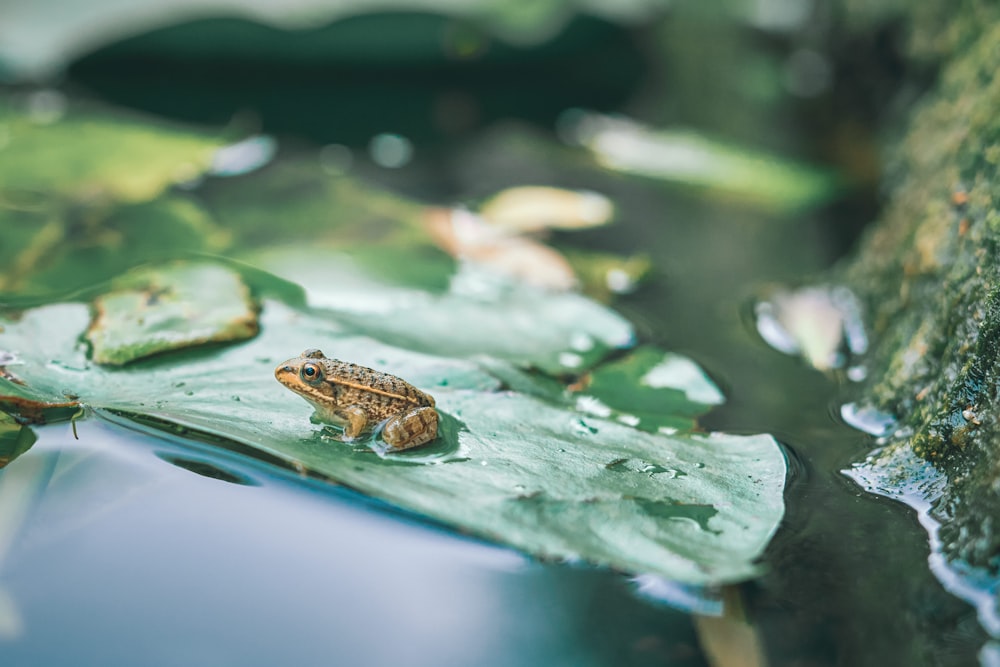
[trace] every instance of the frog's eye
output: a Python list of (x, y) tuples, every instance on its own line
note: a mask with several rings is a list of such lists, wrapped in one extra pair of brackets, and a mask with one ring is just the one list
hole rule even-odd
[(310, 383), (314, 383), (322, 379), (322, 370), (318, 364), (312, 363), (307, 363), (302, 366), (300, 373), (303, 380)]

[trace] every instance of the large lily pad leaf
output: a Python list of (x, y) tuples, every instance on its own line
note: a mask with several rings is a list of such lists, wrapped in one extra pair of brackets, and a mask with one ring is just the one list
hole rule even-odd
[(0, 246), (0, 291), (4, 300), (19, 299), (40, 300), (90, 287), (109, 279), (136, 265), (175, 258), (190, 253), (216, 252), (227, 243), (228, 235), (214, 224), (204, 211), (188, 198), (174, 195), (160, 197), (152, 201), (118, 206), (108, 210), (101, 206), (82, 210), (66, 209), (61, 201), (35, 197), (35, 207), (22, 205), (5, 193), (0, 195), (0, 236), (5, 240)]
[[(325, 310), (340, 323), (398, 346), (431, 353), (445, 349), (450, 356), (471, 357), (486, 355), (557, 374), (582, 372), (613, 349), (631, 346), (635, 335), (630, 324), (618, 314), (579, 294), (550, 292), (511, 281), (471, 265), (461, 266), (444, 293), (393, 284), (371, 270), (381, 262), (408, 261), (404, 256), (371, 257), (368, 266), (349, 254), (292, 246), (255, 254), (250, 261), (305, 288), (312, 307)], [(428, 264), (428, 271), (439, 272), (439, 265)]]
[[(88, 309), (81, 304), (60, 304), (27, 311), (0, 331), (0, 349), (15, 353), (21, 385), (0, 379), (0, 395), (9, 396), (26, 389), (59, 403), (69, 391), (90, 407), (110, 410), (155, 424), (181, 426), (331, 479), (479, 535), (494, 538), (543, 557), (577, 559), (699, 583), (734, 581), (754, 575), (757, 559), (781, 520), (785, 461), (779, 447), (770, 436), (672, 435), (646, 433), (624, 424), (581, 413), (548, 388), (535, 394), (503, 388), (531, 385), (532, 379), (507, 365), (504, 383), (476, 362), (409, 351), (359, 335), (330, 318), (267, 301), (261, 315), (261, 335), (250, 341), (210, 351), (190, 350), (110, 369), (92, 364), (77, 340), (90, 321)], [(439, 440), (411, 452), (377, 455), (363, 443), (345, 444), (333, 438), (330, 429), (310, 422), (311, 407), (273, 380), (272, 368), (286, 357), (319, 345), (326, 353), (395, 373), (434, 395), (443, 420)], [(5, 400), (7, 409), (17, 408), (18, 401)]]
[(0, 123), (6, 127), (6, 142), (2, 150), (3, 159), (0, 163), (0, 182), (4, 189), (25, 190), (78, 197), (104, 194), (125, 201), (143, 201), (152, 199), (172, 183), (197, 177), (210, 166), (214, 152), (223, 142), (220, 138), (171, 127), (129, 115), (73, 109), (64, 116), (41, 122), (30, 113), (15, 111), (12, 99), (0, 99)]

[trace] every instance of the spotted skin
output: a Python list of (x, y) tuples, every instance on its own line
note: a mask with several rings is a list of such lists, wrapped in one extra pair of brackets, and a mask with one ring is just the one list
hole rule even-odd
[(325, 357), (319, 349), (308, 349), (298, 357), (282, 362), (275, 370), (275, 377), (280, 383), (301, 396), (315, 408), (317, 419), (343, 428), (344, 439), (351, 440), (384, 421), (382, 439), (391, 447), (398, 450), (413, 448), (429, 442), (437, 437), (438, 418), (433, 397), (423, 392), (396, 376), (355, 364)]

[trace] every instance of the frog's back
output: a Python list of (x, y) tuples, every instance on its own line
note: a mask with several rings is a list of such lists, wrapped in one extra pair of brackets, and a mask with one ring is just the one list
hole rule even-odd
[(435, 405), (433, 398), (400, 378), (390, 374), (355, 364), (334, 359), (326, 359), (326, 378), (337, 387), (337, 402), (342, 405), (357, 405), (364, 408), (377, 419), (386, 418), (403, 410), (416, 407), (431, 407)]

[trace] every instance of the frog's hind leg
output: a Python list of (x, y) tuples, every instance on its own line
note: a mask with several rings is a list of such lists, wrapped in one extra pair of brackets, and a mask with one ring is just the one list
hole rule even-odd
[(431, 441), (437, 437), (438, 413), (431, 407), (422, 407), (413, 409), (389, 419), (386, 423), (382, 433), (382, 439), (395, 450), (402, 450), (416, 447)]

